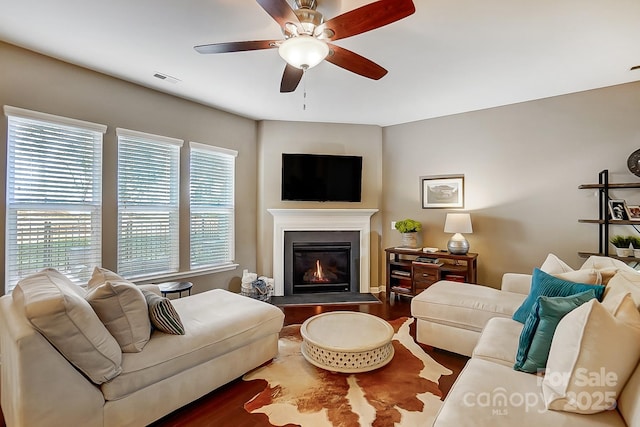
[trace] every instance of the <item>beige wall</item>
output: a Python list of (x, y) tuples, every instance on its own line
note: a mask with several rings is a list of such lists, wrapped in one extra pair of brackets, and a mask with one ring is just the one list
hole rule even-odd
[[(0, 42), (0, 103), (109, 125), (105, 140), (105, 170), (115, 170), (115, 127), (121, 127), (226, 147), (238, 150), (236, 205), (236, 256), (240, 269), (193, 279), (196, 293), (214, 286), (239, 290), (239, 277), (243, 268), (271, 275), (272, 264), (272, 219), (268, 208), (373, 208), (381, 211), (372, 218), (372, 284), (384, 282), (383, 248), (400, 244), (400, 235), (389, 227), (391, 221), (410, 217), (423, 221), (425, 228), (421, 234), (422, 245), (445, 247), (448, 236), (442, 232), (446, 210), (423, 210), (420, 206), (420, 175), (465, 174), (466, 210), (472, 213), (474, 233), (468, 236), (473, 251), (479, 253), (479, 281), (495, 286), (505, 271), (529, 272), (552, 251), (576, 268), (582, 265), (576, 251), (597, 251), (597, 225), (579, 224), (577, 218), (596, 218), (597, 200), (593, 191), (578, 190), (578, 184), (596, 182), (598, 171), (609, 168), (614, 182), (639, 180), (626, 170), (626, 157), (640, 145), (640, 82), (537, 101), (389, 127), (267, 121), (259, 123), (77, 67)], [(364, 156), (362, 203), (319, 203), (285, 202), (280, 200), (281, 152), (299, 152), (360, 155)], [(105, 175), (104, 266), (115, 269), (115, 175)], [(0, 162), (6, 166), (6, 120), (0, 120)], [(613, 193), (615, 197), (640, 205), (640, 196), (631, 191)], [(5, 208), (0, 210), (0, 234), (4, 240)], [(0, 197), (5, 200), (5, 172), (0, 175)], [(630, 226), (613, 231), (632, 233)], [(0, 259), (4, 260), (4, 245), (0, 245)], [(182, 165), (183, 176), (187, 170), (186, 159)]]
[[(186, 140), (182, 155), (181, 172), (182, 176), (181, 199), (188, 202), (188, 142), (193, 141), (237, 150), (236, 224), (236, 261), (240, 266), (238, 270), (192, 278), (195, 293), (215, 287), (238, 289), (242, 268), (255, 270), (256, 212), (256, 133), (257, 125), (254, 121), (145, 88), (27, 51), (4, 43), (0, 43), (0, 106), (8, 105), (108, 125), (108, 130), (104, 137), (103, 236), (103, 266), (116, 270), (116, 171), (117, 139), (114, 130), (119, 127)], [(2, 165), (0, 184), (3, 207), (0, 212), (0, 241), (4, 241), (5, 226), (6, 134), (6, 118), (0, 119), (0, 161)], [(188, 211), (185, 203), (181, 212), (181, 271), (188, 267)], [(0, 248), (0, 259), (2, 263), (2, 278), (4, 290), (4, 243)]]
[[(449, 237), (443, 230), (445, 214), (453, 210), (421, 209), (419, 177), (424, 175), (465, 174), (466, 200), (465, 211), (471, 212), (474, 232), (467, 236), (473, 252), (479, 252), (479, 282), (497, 286), (503, 271), (531, 273), (534, 266), (539, 266), (550, 251), (577, 269), (584, 260), (577, 256), (577, 251), (597, 251), (597, 225), (577, 223), (578, 218), (597, 218), (597, 198), (593, 190), (578, 190), (582, 183), (597, 183), (597, 172), (608, 168), (613, 175), (612, 182), (637, 182), (638, 178), (627, 172), (626, 161), (629, 154), (640, 147), (640, 82), (619, 86), (385, 128), (383, 138), (383, 247), (400, 243), (399, 233), (387, 232), (389, 221), (410, 217), (422, 221), (425, 227), (421, 234), (423, 245), (444, 248)], [(615, 192), (615, 197), (638, 201), (638, 191)], [(627, 226), (622, 232), (632, 233), (633, 229)]]
[[(259, 169), (258, 174), (258, 272), (271, 276), (272, 272), (273, 238), (273, 220), (267, 209), (278, 208), (298, 209), (303, 208), (341, 208), (380, 209), (382, 197), (382, 132), (379, 126), (269, 121), (260, 122), (258, 134)], [(315, 202), (281, 201), (281, 153), (301, 153), (355, 155), (363, 157), (362, 198), (361, 203)], [(371, 226), (371, 286), (378, 287), (379, 254), (381, 229), (380, 218), (382, 214), (378, 213), (372, 217)]]

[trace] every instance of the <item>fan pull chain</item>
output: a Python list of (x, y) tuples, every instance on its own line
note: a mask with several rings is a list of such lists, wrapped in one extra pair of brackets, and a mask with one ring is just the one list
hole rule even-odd
[(306, 88), (306, 77), (305, 79), (306, 73), (306, 69), (303, 69), (303, 78), (302, 76), (303, 84), (303, 111), (306, 111), (306, 99), (307, 95)]

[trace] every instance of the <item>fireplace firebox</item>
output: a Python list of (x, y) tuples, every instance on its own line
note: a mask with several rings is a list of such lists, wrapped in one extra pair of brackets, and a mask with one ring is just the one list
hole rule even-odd
[(359, 286), (358, 278), (359, 266), (359, 232), (355, 231), (292, 231), (285, 233), (285, 295), (327, 292), (358, 292)]

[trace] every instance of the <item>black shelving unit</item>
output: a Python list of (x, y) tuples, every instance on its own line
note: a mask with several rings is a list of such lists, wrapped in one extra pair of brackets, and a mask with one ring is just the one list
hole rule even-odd
[(598, 174), (598, 184), (588, 184), (580, 185), (578, 189), (597, 189), (599, 194), (598, 201), (598, 211), (599, 209), (598, 219), (579, 219), (579, 223), (587, 223), (598, 224), (599, 228), (598, 238), (599, 240), (598, 249), (598, 253), (586, 252), (579, 252), (580, 257), (588, 257), (592, 255), (596, 255), (611, 256), (629, 262), (638, 261), (638, 258), (632, 257), (619, 257), (609, 254), (609, 225), (632, 225), (636, 226), (640, 225), (640, 220), (615, 220), (611, 219), (608, 211), (609, 191), (613, 189), (640, 189), (640, 182), (634, 183), (609, 183), (609, 172), (605, 169)]

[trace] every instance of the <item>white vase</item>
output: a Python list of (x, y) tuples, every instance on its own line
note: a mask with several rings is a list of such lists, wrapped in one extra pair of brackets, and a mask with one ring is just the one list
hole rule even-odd
[(413, 248), (417, 248), (417, 232), (409, 232), (407, 233), (402, 233), (402, 246), (405, 247)]

